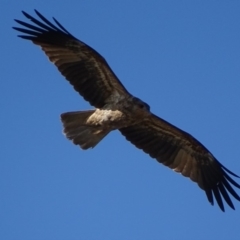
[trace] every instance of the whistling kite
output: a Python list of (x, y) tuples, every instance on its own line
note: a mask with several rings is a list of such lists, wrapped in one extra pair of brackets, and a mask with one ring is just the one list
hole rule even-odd
[(67, 138), (73, 141), (74, 144), (79, 145), (83, 149), (93, 148), (110, 132), (117, 129), (133, 144), (161, 163), (189, 178), (193, 181), (198, 183), (199, 187), (204, 190), (210, 203), (213, 205), (214, 201), (214, 197), (223, 212), (224, 208), (222, 197), (233, 210), (234, 206), (229, 196), (229, 193), (240, 202), (240, 198), (230, 184), (240, 189), (240, 185), (233, 180), (229, 175), (238, 176), (230, 171), (225, 167), (197, 140), (189, 134), (179, 129), (150, 112), (150, 108), (148, 104), (133, 96), (128, 92), (111, 69), (105, 59), (93, 49), (72, 35), (54, 18), (56, 26), (50, 22), (37, 11), (35, 11), (38, 16), (42, 21), (37, 20), (23, 11), (24, 16), (36, 25), (32, 25), (16, 19), (15, 21), (26, 28), (13, 28), (25, 34), (18, 36), (24, 39), (31, 40), (34, 44), (39, 45), (49, 58), (57, 67), (60, 72), (70, 83), (79, 94), (87, 101), (97, 109), (92, 110), (62, 113), (61, 117), (64, 127), (64, 132)]

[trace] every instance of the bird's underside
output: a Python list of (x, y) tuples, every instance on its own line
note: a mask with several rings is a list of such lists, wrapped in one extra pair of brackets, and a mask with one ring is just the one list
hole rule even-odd
[(111, 69), (105, 59), (97, 52), (89, 46), (72, 35), (55, 19), (53, 24), (35, 10), (35, 11), (40, 20), (38, 20), (23, 11), (24, 16), (35, 24), (31, 24), (18, 20), (14, 20), (25, 28), (14, 27), (14, 29), (22, 33), (19, 37), (31, 41), (42, 49), (50, 60), (58, 69), (66, 79), (83, 98), (97, 109), (92, 110), (63, 113), (60, 117), (63, 123), (65, 136), (74, 142), (73, 143), (79, 145), (82, 149), (86, 149), (96, 146), (110, 131), (118, 129), (127, 140), (159, 162), (197, 183), (200, 188), (204, 190), (209, 202), (213, 205), (215, 200), (223, 212), (224, 210), (223, 200), (234, 210), (234, 206), (230, 197), (231, 196), (240, 202), (240, 198), (233, 188), (233, 186), (240, 189), (240, 185), (232, 179), (232, 176), (239, 177), (225, 167), (196, 139), (189, 134), (174, 126), (150, 112), (150, 106), (129, 93)]
[[(150, 113), (143, 108), (139, 108), (134, 97), (130, 97), (121, 104), (115, 102), (112, 107), (112, 104), (108, 104), (101, 109), (90, 110), (86, 111), (71, 112), (65, 113), (61, 115), (61, 119), (63, 123), (64, 129), (64, 133), (68, 139), (72, 140), (74, 144), (79, 145), (82, 149), (86, 149), (95, 147), (107, 134), (113, 130), (120, 129), (135, 125), (140, 122), (147, 118)], [(137, 99), (138, 103), (141, 100)]]

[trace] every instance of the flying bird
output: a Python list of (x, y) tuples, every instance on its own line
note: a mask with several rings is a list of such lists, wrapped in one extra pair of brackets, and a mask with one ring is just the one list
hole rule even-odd
[(129, 93), (114, 73), (104, 58), (92, 48), (71, 34), (54, 18), (55, 25), (48, 20), (36, 10), (35, 11), (40, 20), (35, 18), (23, 11), (23, 15), (35, 24), (31, 24), (18, 20), (14, 20), (25, 28), (13, 27), (16, 30), (24, 34), (18, 36), (24, 39), (29, 40), (41, 47), (50, 60), (58, 69), (80, 95), (93, 106), (96, 108), (92, 110), (69, 112), (61, 114), (61, 118), (64, 128), (64, 133), (68, 139), (72, 140), (74, 144), (78, 145), (83, 149), (87, 149), (95, 147), (107, 134), (114, 130), (119, 130), (124, 137), (138, 148), (141, 149), (159, 162), (197, 183), (199, 187), (205, 191), (208, 201), (213, 205), (215, 199), (221, 210), (224, 211), (223, 199), (234, 210), (234, 206), (230, 197), (231, 195), (240, 202), (240, 197), (233, 188), (232, 185), (240, 189), (240, 185), (229, 176), (239, 177), (224, 166), (214, 157), (208, 149), (192, 136), (155, 115), (151, 113), (149, 105), (138, 98)]

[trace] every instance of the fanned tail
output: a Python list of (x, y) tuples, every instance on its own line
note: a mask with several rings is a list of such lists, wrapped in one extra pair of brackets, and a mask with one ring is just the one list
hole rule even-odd
[(74, 144), (79, 145), (82, 149), (86, 149), (95, 147), (110, 131), (108, 130), (104, 130), (100, 127), (92, 126), (87, 125), (87, 119), (96, 111), (94, 110), (89, 110), (87, 111), (68, 112), (61, 114), (61, 120), (63, 124), (64, 128), (64, 133), (68, 139), (72, 140)]

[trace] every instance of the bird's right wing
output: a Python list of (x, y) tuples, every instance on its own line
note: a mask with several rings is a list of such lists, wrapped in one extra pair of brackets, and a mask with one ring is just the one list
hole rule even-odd
[(22, 28), (14, 27), (14, 29), (25, 34), (18, 36), (24, 39), (30, 40), (37, 45), (39, 45), (49, 58), (57, 67), (58, 69), (73, 86), (75, 90), (79, 92), (90, 104), (98, 108), (102, 107), (115, 96), (127, 95), (129, 94), (121, 82), (120, 82), (103, 57), (93, 49), (70, 34), (58, 21), (53, 18), (56, 25), (53, 24), (44, 17), (37, 11), (35, 10), (36, 13), (42, 21), (37, 20), (23, 11), (24, 16), (32, 21), (35, 25), (30, 24), (16, 19), (15, 21), (26, 28)]
[(125, 136), (127, 140), (134, 144), (137, 148), (141, 149), (159, 162), (167, 166), (177, 172), (181, 173), (183, 176), (188, 177), (193, 181), (198, 183), (199, 187), (205, 191), (208, 199), (212, 205), (214, 202), (214, 196), (221, 210), (224, 211), (224, 207), (222, 197), (233, 210), (234, 206), (229, 196), (229, 193), (240, 202), (240, 198), (230, 184), (234, 185), (235, 187), (240, 188), (240, 185), (233, 180), (229, 175), (238, 176), (230, 171), (219, 162), (215, 158), (201, 143), (189, 134), (181, 130), (160, 118), (152, 114), (149, 118), (135, 125), (119, 129), (121, 133)]

